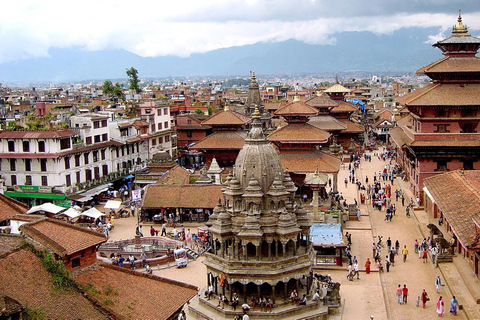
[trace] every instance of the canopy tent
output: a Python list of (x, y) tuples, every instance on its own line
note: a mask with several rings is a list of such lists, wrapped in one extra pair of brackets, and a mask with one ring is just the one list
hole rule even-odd
[(31, 208), (26, 212), (27, 214), (32, 213), (38, 212), (39, 211), (43, 211), (55, 214), (59, 213), (61, 211), (66, 209), (66, 208), (59, 206), (56, 205), (52, 203), (48, 202), (41, 205), (35, 206), (34, 206)]
[(105, 209), (119, 209), (122, 203), (121, 201), (112, 200), (108, 200), (104, 206)]
[(81, 213), (77, 210), (73, 208), (70, 208), (65, 211), (60, 213), (60, 214), (65, 215), (72, 219), (73, 219), (81, 215)]
[(94, 207), (92, 207), (86, 211), (81, 213), (81, 215), (90, 217), (96, 219), (100, 217), (105, 215)]

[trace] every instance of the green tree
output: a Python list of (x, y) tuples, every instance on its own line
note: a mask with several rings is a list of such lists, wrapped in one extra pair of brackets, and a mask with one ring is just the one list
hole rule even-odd
[(109, 80), (105, 80), (102, 86), (102, 90), (105, 95), (113, 95), (114, 93), (114, 87), (111, 81)]
[(117, 82), (116, 82), (113, 88), (113, 96), (118, 97), (116, 98), (122, 99), (124, 98), (123, 89), (123, 85)]
[(127, 78), (128, 76), (129, 89), (134, 90), (137, 94), (141, 92), (140, 86), (139, 85), (138, 72), (139, 71), (132, 67), (128, 69), (126, 69)]
[(194, 111), (195, 114), (204, 115), (204, 111), (203, 113), (202, 109), (198, 108), (197, 107)]

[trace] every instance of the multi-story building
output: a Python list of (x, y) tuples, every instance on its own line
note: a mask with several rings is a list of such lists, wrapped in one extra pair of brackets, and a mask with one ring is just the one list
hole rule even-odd
[(149, 128), (148, 132), (151, 136), (148, 141), (148, 152), (151, 158), (156, 153), (160, 151), (167, 151), (172, 156), (176, 155), (176, 146), (173, 150), (171, 139), (172, 135), (169, 102), (165, 99), (157, 99), (159, 100), (148, 101), (143, 103), (139, 106), (141, 119), (149, 124)]

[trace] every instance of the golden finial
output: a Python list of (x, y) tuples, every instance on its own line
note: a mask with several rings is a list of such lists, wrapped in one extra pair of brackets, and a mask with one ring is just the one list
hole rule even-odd
[(260, 114), (258, 106), (259, 105), (255, 105), (254, 113), (252, 115), (252, 119), (260, 119)]
[(252, 71), (252, 78), (251, 76), (252, 80), (254, 80), (256, 79), (255, 73), (256, 72)]
[(463, 24), (462, 19), (461, 13), (461, 9), (459, 9), (459, 15), (457, 21), (457, 23), (453, 26), (452, 35), (461, 36), (469, 36), (469, 34), (466, 25)]

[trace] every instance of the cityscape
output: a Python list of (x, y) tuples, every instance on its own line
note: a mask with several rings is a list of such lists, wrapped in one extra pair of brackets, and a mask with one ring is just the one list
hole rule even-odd
[[(445, 318), (480, 319), (480, 235), (480, 145), (478, 126), (480, 119), (480, 40), (467, 25), (469, 13), (463, 8), (427, 46), (439, 56), (423, 63), (425, 57), (410, 62), (412, 71), (338, 71), (273, 73), (254, 65), (239, 75), (203, 75), (154, 76), (134, 64), (122, 65), (123, 75), (78, 79), (65, 77), (45, 81), (36, 79), (0, 82), (0, 314), (2, 319), (235, 319), (239, 320), (274, 319), (428, 319)], [(173, 54), (177, 43), (168, 48), (137, 49), (148, 57), (148, 52)], [(200, 52), (198, 42), (191, 40), (190, 55)], [(431, 20), (446, 18), (440, 11), (431, 13)], [(0, 49), (0, 62), (11, 59)], [(302, 10), (320, 4), (298, 4)], [(212, 40), (213, 51), (221, 48)]]

